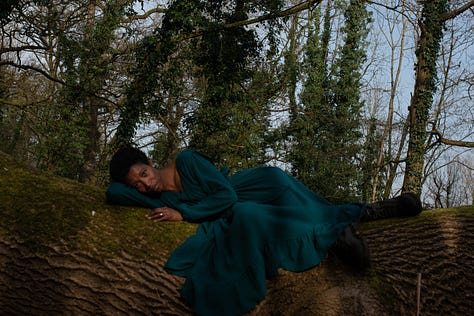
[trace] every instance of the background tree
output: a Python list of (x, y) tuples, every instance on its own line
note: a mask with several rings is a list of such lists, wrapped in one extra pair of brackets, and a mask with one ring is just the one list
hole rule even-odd
[[(188, 133), (175, 146), (185, 144), (208, 153), (218, 161), (225, 161), (232, 166), (245, 161), (248, 166), (252, 160), (262, 164), (264, 152), (262, 142), (268, 126), (265, 107), (267, 103), (260, 97), (255, 98), (252, 89), (262, 89), (251, 82), (256, 75), (255, 70), (260, 65), (259, 44), (254, 30), (241, 27), (224, 28), (224, 25), (239, 21), (245, 20), (250, 10), (278, 10), (279, 2), (269, 1), (253, 7), (243, 2), (231, 3), (227, 1), (196, 2), (182, 1), (174, 1), (167, 11), (161, 27), (157, 28), (155, 34), (144, 40), (145, 46), (138, 58), (144, 62), (139, 69), (145, 76), (138, 75), (137, 83), (147, 82), (145, 88), (132, 87), (130, 99), (126, 104), (119, 135), (125, 142), (133, 136), (134, 128), (143, 112), (150, 113), (163, 106), (156, 104), (150, 107), (143, 102), (158, 90), (167, 90), (169, 76), (163, 75), (171, 72), (185, 74), (186, 82), (181, 81), (182, 86), (192, 85), (194, 100), (184, 99), (184, 106), (189, 113), (183, 116), (183, 123)], [(187, 56), (175, 54), (186, 46)], [(186, 60), (191, 61), (193, 65), (183, 72)], [(203, 33), (198, 37), (190, 36), (199, 30)], [(170, 61), (175, 61), (176, 67), (170, 67)], [(138, 105), (144, 105), (142, 111)], [(170, 152), (177, 152), (175, 147)], [(133, 118), (129, 123), (128, 118)]]
[[(330, 64), (328, 59), (330, 32), (332, 6), (329, 2), (325, 12), (323, 22), (321, 18), (321, 8), (315, 10), (309, 19), (308, 39), (305, 48), (305, 57), (302, 71), (305, 78), (303, 89), (300, 96), (301, 100), (300, 104), (294, 101), (295, 105), (290, 108), (289, 137), (292, 144), (288, 158), (291, 165), (293, 174), (313, 189), (323, 193), (325, 186), (317, 183), (324, 177), (328, 176), (329, 168), (325, 169), (326, 160), (324, 156), (328, 153), (328, 136), (329, 132), (326, 128), (332, 117), (331, 107), (329, 98), (331, 93), (329, 85), (330, 76), (329, 71)], [(322, 29), (319, 27), (322, 22)]]
[(407, 154), (405, 175), (403, 187), (404, 191), (411, 191), (420, 194), (423, 168), (423, 158), (426, 151), (426, 128), (428, 120), (429, 110), (433, 100), (433, 95), (436, 90), (436, 82), (437, 78), (436, 67), (436, 62), (438, 57), (444, 22), (444, 17), (448, 9), (446, 0), (438, 0), (436, 1), (422, 1), (422, 13), (419, 21), (420, 29), (420, 36), (418, 40), (417, 50), (416, 79), (414, 91), (409, 111), (409, 142)]
[[(77, 176), (79, 181), (86, 182), (90, 181), (98, 162), (99, 128), (100, 113), (106, 110), (107, 95), (104, 91), (107, 80), (114, 64), (110, 62), (110, 59), (116, 58), (117, 52), (113, 44), (115, 32), (119, 27), (127, 1), (105, 3), (100, 17), (96, 17), (97, 1), (89, 1), (84, 22), (80, 27), (82, 36), (63, 36), (62, 41), (62, 56), (64, 72), (63, 76), (65, 84), (61, 91), (61, 97), (59, 101), (66, 110), (63, 117), (59, 117), (59, 122), (65, 123), (64, 128), (68, 129), (75, 125), (75, 131), (68, 133), (59, 133), (67, 137), (62, 144), (70, 147), (50, 145), (49, 147), (58, 150), (60, 154), (55, 156), (58, 160), (67, 153), (72, 153), (76, 156), (74, 160), (78, 166)], [(71, 166), (72, 161), (67, 165)]]
[[(366, 5), (381, 26), (367, 30), (370, 41), (359, 49), (344, 49), (349, 24), (342, 14), (351, 1), (173, 1), (168, 3), (144, 0), (136, 1), (35, 1), (21, 0), (4, 2), (0, 48), (0, 67), (5, 88), (1, 99), (0, 148), (31, 164), (77, 180), (100, 183), (107, 182), (107, 162), (113, 149), (122, 142), (131, 141), (148, 151), (158, 163), (164, 163), (184, 147), (190, 145), (207, 152), (234, 169), (262, 164), (274, 164), (292, 172), (319, 192), (322, 179), (338, 179), (343, 184), (337, 192), (320, 192), (328, 195), (341, 194), (333, 201), (350, 199), (352, 194), (361, 199), (375, 199), (397, 194), (402, 189), (403, 173), (413, 168), (413, 147), (407, 148), (408, 129), (407, 112), (410, 88), (414, 86), (413, 70), (406, 66), (416, 57), (414, 49), (421, 35), (417, 21), (423, 7), (423, 2), (386, 0)], [(425, 189), (430, 185), (431, 175), (449, 156), (467, 160), (472, 154), (472, 114), (469, 110), (473, 72), (468, 56), (474, 47), (471, 9), (474, 1), (449, 2), (438, 56), (433, 61), (440, 80), (427, 115), (422, 172), (414, 175)], [(311, 45), (315, 56), (324, 49), (326, 64), (308, 57)], [(328, 152), (339, 153), (340, 163), (331, 164), (335, 159), (325, 162)], [(345, 128), (341, 118), (346, 114), (355, 120)], [(357, 66), (350, 59), (356, 60), (365, 53), (366, 61)], [(338, 143), (332, 150), (316, 147)], [(323, 70), (319, 74), (310, 68), (311, 63)], [(430, 195), (421, 190), (430, 205)], [(421, 26), (430, 25), (424, 17)], [(340, 140), (333, 136), (342, 132)], [(310, 23), (311, 17), (320, 24)], [(330, 23), (324, 24), (326, 14)], [(349, 89), (358, 86), (355, 92)]]
[(474, 6), (474, 2), (472, 1), (460, 7), (450, 11), (448, 5), (447, 1), (423, 1), (421, 17), (419, 21), (420, 29), (420, 35), (418, 42), (416, 54), (417, 58), (416, 71), (416, 80), (412, 100), (410, 104), (410, 114), (409, 144), (407, 154), (405, 175), (403, 185), (405, 191), (421, 192), (423, 176), (424, 156), (428, 148), (426, 131), (429, 118), (429, 111), (433, 102), (433, 95), (436, 90), (438, 75), (436, 67), (443, 35), (443, 31), (446, 21), (455, 17)]
[[(292, 129), (295, 129), (293, 155), (295, 159), (292, 163), (295, 173), (299, 177), (313, 189), (334, 202), (342, 202), (362, 196), (360, 188), (362, 182), (360, 176), (362, 170), (358, 160), (362, 156), (360, 120), (363, 103), (360, 99), (361, 77), (362, 66), (365, 61), (365, 42), (370, 22), (370, 16), (365, 7), (365, 1), (350, 1), (347, 7), (343, 7), (345, 25), (342, 29), (344, 42), (337, 54), (336, 60), (328, 70), (329, 28), (330, 23), (329, 18), (331, 7), (327, 7), (321, 35), (318, 34), (320, 28), (315, 26), (315, 31), (310, 33), (310, 40), (307, 47), (307, 54), (305, 71), (308, 73), (301, 96), (302, 107), (294, 117)], [(316, 23), (320, 23), (319, 19), (315, 18)]]

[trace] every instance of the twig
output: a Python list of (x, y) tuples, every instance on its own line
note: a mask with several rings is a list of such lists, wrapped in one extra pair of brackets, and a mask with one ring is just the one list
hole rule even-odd
[(421, 273), (418, 273), (417, 288), (417, 311), (416, 316), (418, 316), (420, 315), (421, 291)]

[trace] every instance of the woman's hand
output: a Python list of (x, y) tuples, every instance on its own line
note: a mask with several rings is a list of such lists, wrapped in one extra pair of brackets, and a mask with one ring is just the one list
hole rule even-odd
[(163, 207), (159, 208), (154, 209), (148, 214), (145, 217), (151, 220), (156, 222), (167, 221), (180, 221), (184, 220), (180, 212), (174, 209), (167, 207)]

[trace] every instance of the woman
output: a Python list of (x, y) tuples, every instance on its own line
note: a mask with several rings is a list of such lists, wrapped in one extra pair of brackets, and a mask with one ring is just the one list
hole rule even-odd
[(302, 271), (318, 265), (326, 256), (331, 247), (342, 260), (361, 272), (369, 267), (368, 249), (365, 240), (356, 235), (351, 223), (378, 218), (417, 215), (421, 210), (421, 203), (415, 195), (409, 194), (368, 206), (363, 203), (333, 205), (310, 190), (299, 181), (275, 167), (261, 167), (237, 172), (229, 177), (226, 171), (218, 171), (207, 156), (192, 150), (186, 150), (177, 155), (176, 159), (163, 168), (157, 169), (142, 151), (128, 145), (118, 151), (111, 160), (110, 171), (113, 182), (106, 193), (109, 203), (152, 208), (147, 218), (154, 221), (185, 221), (199, 223), (197, 231), (172, 253), (165, 266), (166, 271), (187, 278), (180, 294), (197, 315), (240, 315), (250, 310), (266, 296), (265, 280), (277, 275), (280, 268), (291, 271)]

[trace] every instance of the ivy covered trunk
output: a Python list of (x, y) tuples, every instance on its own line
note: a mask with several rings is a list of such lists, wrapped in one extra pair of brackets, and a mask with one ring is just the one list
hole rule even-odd
[(406, 161), (406, 167), (403, 185), (403, 191), (411, 191), (419, 194), (421, 191), (423, 178), (424, 158), (427, 148), (426, 146), (427, 134), (426, 130), (429, 117), (429, 113), (433, 100), (433, 96), (436, 90), (437, 75), (436, 70), (438, 55), (442, 38), (443, 27), (447, 10), (447, 0), (440, 0), (430, 1), (426, 0), (422, 2), (422, 15), (419, 22), (420, 28), (420, 35), (417, 46), (416, 55), (417, 60), (416, 67), (416, 78), (414, 90), (409, 110), (409, 143)]

